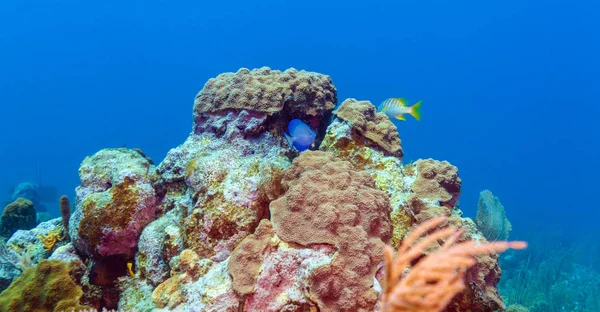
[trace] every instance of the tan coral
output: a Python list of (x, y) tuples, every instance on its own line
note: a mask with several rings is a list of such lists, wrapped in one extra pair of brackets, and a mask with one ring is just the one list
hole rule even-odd
[(383, 151), (387, 156), (394, 156), (402, 158), (403, 154), (401, 141), (396, 127), (384, 113), (378, 113), (376, 108), (370, 101), (359, 101), (352, 99), (346, 99), (334, 113), (338, 117), (350, 123), (355, 131), (363, 137), (367, 139), (367, 145), (377, 147)]
[(355, 170), (348, 161), (335, 161), (331, 153), (306, 151), (294, 160), (292, 167), (283, 173), (282, 187), (287, 190), (284, 196), (272, 202), (270, 206), (273, 227), (277, 235), (281, 240), (307, 246), (314, 244), (329, 244), (337, 247), (337, 251), (331, 263), (316, 268), (309, 278), (309, 294), (318, 305), (321, 311), (372, 311), (377, 301), (377, 294), (373, 288), (373, 279), (381, 258), (383, 243), (389, 241), (391, 230), (389, 217), (390, 209), (387, 195), (375, 187), (375, 183), (369, 174)]
[(247, 236), (236, 248), (231, 255), (228, 264), (228, 269), (233, 279), (233, 287), (236, 292), (242, 295), (248, 294), (252, 292), (262, 265), (264, 258), (264, 251), (268, 246), (273, 234), (272, 224), (268, 219), (262, 219), (254, 234)]
[(419, 160), (414, 163), (415, 168), (417, 171), (417, 177), (412, 186), (412, 190), (417, 197), (433, 201), (442, 206), (453, 207), (456, 203), (460, 194), (461, 180), (458, 175), (458, 169), (446, 161), (437, 161), (430, 158), (425, 160)]
[(243, 68), (234, 73), (224, 73), (208, 80), (203, 89), (197, 94), (194, 105), (194, 115), (207, 112), (216, 112), (231, 109), (241, 110), (246, 109), (267, 113), (274, 113), (282, 110), (287, 99), (291, 99), (298, 106), (303, 106), (307, 115), (322, 115), (325, 111), (333, 109), (337, 102), (336, 91), (329, 76), (312, 72), (298, 71), (292, 68), (283, 72), (265, 67), (252, 70)]

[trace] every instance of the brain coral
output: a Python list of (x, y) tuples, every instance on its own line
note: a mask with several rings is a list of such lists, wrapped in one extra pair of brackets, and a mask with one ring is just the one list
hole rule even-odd
[(144, 227), (154, 219), (155, 209), (155, 192), (150, 182), (149, 175), (150, 165), (146, 159), (138, 153), (130, 149), (121, 148), (117, 149), (104, 149), (91, 156), (84, 159), (79, 170), (81, 185), (77, 187), (77, 208), (70, 219), (69, 228), (69, 233), (75, 247), (78, 251), (94, 258), (120, 254), (132, 257), (138, 242), (138, 238)]
[(282, 184), (286, 191), (285, 195), (271, 203), (270, 208), (274, 231), (284, 241), (307, 246), (315, 244), (329, 244), (337, 247), (337, 251), (331, 263), (315, 268), (309, 278), (309, 294), (322, 311), (373, 311), (379, 294), (372, 288), (377, 266), (381, 261), (383, 242), (387, 242), (391, 236), (390, 209), (387, 195), (375, 187), (375, 183), (369, 174), (355, 170), (348, 161), (335, 161), (332, 154), (318, 151), (312, 152), (308, 151), (301, 154), (284, 174)]
[(352, 137), (361, 137), (366, 139), (365, 145), (374, 147), (383, 151), (386, 156), (395, 156), (401, 158), (403, 154), (400, 138), (396, 127), (385, 114), (376, 112), (376, 107), (368, 101), (358, 101), (354, 99), (346, 99), (334, 113), (337, 117), (350, 123), (353, 130), (357, 132), (358, 136), (355, 135)]

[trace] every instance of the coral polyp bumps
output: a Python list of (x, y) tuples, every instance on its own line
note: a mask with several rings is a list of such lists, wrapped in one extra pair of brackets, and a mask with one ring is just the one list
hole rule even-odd
[[(55, 250), (34, 259), (35, 264), (46, 258), (66, 262), (73, 282), (82, 288), (79, 304), (95, 308), (146, 311), (370, 311), (390, 308), (381, 300), (385, 282), (383, 266), (386, 245), (397, 247), (412, 228), (437, 217), (445, 217), (433, 225), (439, 230), (448, 225), (462, 230), (452, 237), (454, 243), (485, 240), (470, 219), (462, 218), (456, 206), (461, 184), (456, 167), (444, 161), (419, 160), (408, 166), (402, 166), (402, 146), (396, 126), (368, 101), (347, 100), (333, 113), (337, 100), (336, 90), (329, 76), (292, 69), (283, 72), (264, 68), (222, 74), (209, 80), (194, 101), (192, 132), (184, 143), (170, 151), (157, 167), (140, 151), (123, 148), (102, 150), (84, 160), (79, 170), (81, 184), (77, 188), (76, 207), (65, 226), (68, 230), (60, 247), (54, 249), (53, 228), (61, 227), (61, 220), (53, 220), (35, 244)], [(492, 311), (503, 307), (495, 286), (500, 276), (497, 252), (503, 248), (484, 248), (467, 255), (476, 256), (477, 261), (456, 269), (468, 279), (459, 293), (447, 293), (447, 307), (429, 311)], [(292, 119), (301, 120), (316, 132), (311, 150), (300, 153), (289, 146), (284, 133)], [(419, 256), (433, 252), (435, 245), (417, 251)]]

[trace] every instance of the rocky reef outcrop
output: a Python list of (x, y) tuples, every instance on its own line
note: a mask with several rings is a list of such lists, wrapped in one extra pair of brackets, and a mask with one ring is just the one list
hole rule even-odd
[[(346, 100), (334, 111), (337, 101), (336, 90), (329, 76), (292, 69), (279, 71), (264, 68), (222, 74), (208, 80), (194, 101), (192, 130), (185, 142), (169, 151), (164, 160), (156, 166), (139, 151), (123, 148), (102, 150), (84, 160), (79, 171), (81, 183), (77, 189), (76, 208), (71, 215), (68, 228), (71, 243), (64, 242), (42, 256), (70, 263), (71, 278), (82, 287), (82, 304), (124, 310), (151, 311), (373, 311), (378, 309), (382, 283), (383, 249), (386, 244), (397, 247), (408, 231), (432, 218), (445, 215), (448, 224), (464, 229), (458, 241), (485, 240), (470, 219), (462, 217), (457, 205), (461, 183), (457, 168), (444, 161), (425, 159), (406, 165), (402, 164), (403, 150), (397, 127), (368, 101)], [(468, 289), (454, 298), (445, 311), (494, 311), (502, 306), (495, 286), (501, 273), (495, 254), (484, 254), (466, 274)], [(288, 146), (284, 136), (289, 121), (298, 118), (307, 124), (317, 133), (312, 149), (301, 153)], [(93, 282), (91, 274), (107, 263), (110, 270), (127, 272), (102, 283)]]
[(150, 165), (146, 158), (132, 150), (122, 148), (118, 149), (104, 149), (83, 161), (79, 170), (81, 185), (77, 187), (76, 209), (69, 221), (69, 235), (72, 239), (75, 248), (84, 255), (96, 259), (113, 255), (120, 255), (133, 256), (136, 250), (139, 236), (146, 225), (155, 219), (155, 208), (156, 196), (150, 180)]

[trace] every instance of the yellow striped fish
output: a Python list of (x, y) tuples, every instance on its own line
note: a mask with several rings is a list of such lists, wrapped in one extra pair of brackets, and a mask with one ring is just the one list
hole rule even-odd
[(406, 114), (412, 115), (415, 119), (420, 120), (421, 118), (420, 109), (422, 102), (421, 100), (412, 106), (407, 106), (408, 101), (404, 98), (388, 98), (379, 105), (378, 110), (386, 114), (390, 119), (394, 118), (400, 120), (407, 120), (404, 116)]

